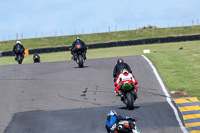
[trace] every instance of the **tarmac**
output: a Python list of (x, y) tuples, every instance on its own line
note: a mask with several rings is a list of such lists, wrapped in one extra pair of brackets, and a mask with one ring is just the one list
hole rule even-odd
[[(126, 63), (128, 63), (132, 70), (135, 77), (138, 81), (138, 98), (135, 103), (135, 110), (127, 110), (125, 104), (122, 103), (120, 99), (114, 92), (114, 86), (112, 74), (113, 70), (118, 58), (89, 59), (85, 61), (85, 68), (78, 68), (78, 65), (73, 61), (54, 62), (33, 64), (28, 64), (0, 66), (0, 132), (9, 133), (66, 133), (70, 132), (77, 133), (81, 132), (84, 133), (106, 133), (105, 125), (107, 112), (112, 109), (116, 110), (116, 112), (120, 114), (134, 117), (137, 121), (136, 122), (137, 126), (141, 133), (182, 133), (182, 131), (173, 110), (166, 99), (167, 97), (163, 91), (152, 69), (147, 61), (142, 56), (138, 55), (139, 56), (132, 56), (122, 57)], [(182, 116), (180, 112), (178, 112), (182, 122), (183, 122)]]

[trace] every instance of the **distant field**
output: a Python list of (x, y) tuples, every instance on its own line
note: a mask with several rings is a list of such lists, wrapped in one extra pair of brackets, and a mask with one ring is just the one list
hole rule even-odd
[[(200, 26), (190, 26), (186, 27), (167, 28), (147, 29), (141, 29), (128, 31), (124, 31), (105, 33), (92, 34), (78, 35), (67, 36), (49, 37), (41, 38), (29, 39), (25, 39), (21, 40), (22, 43), (26, 49), (33, 49), (50, 47), (67, 46), (72, 45), (73, 41), (74, 41), (76, 36), (80, 36), (85, 42), (87, 44), (101, 43), (110, 42), (122, 41), (133, 40), (141, 39), (154, 38), (161, 37), (174, 36), (189, 35), (200, 34)], [(0, 51), (12, 51), (13, 45), (17, 42), (15, 41), (6, 41), (4, 42), (0, 42)]]
[[(191, 96), (197, 96), (200, 100), (200, 51), (200, 41), (192, 41), (190, 42), (168, 43), (159, 44), (139, 45), (135, 46), (117, 47), (101, 49), (94, 49), (88, 50), (87, 57), (89, 59), (99, 58), (116, 57), (128, 56), (137, 55), (141, 55), (144, 48), (145, 49), (151, 49), (151, 54), (145, 54), (155, 65), (164, 81), (170, 90), (178, 90), (185, 91)], [(42, 62), (63, 61), (70, 60), (71, 56), (70, 52), (57, 52), (59, 53), (40, 54)], [(0, 59), (0, 65), (17, 64), (13, 57), (4, 57)], [(31, 63), (34, 61), (32, 60), (33, 54), (25, 57), (24, 63)], [(179, 50), (180, 47), (183, 47), (183, 49)], [(156, 48), (157, 52), (153, 52)], [(74, 61), (75, 67), (77, 65)]]

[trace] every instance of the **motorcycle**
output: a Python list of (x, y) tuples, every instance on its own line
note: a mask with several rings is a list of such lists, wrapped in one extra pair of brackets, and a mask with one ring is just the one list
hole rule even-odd
[(78, 51), (76, 57), (75, 55), (75, 59), (76, 63), (80, 66), (78, 67), (83, 67), (84, 65), (84, 59), (81, 51)]
[(121, 95), (121, 101), (126, 104), (128, 109), (130, 110), (134, 109), (134, 103), (136, 99), (136, 91), (134, 87), (131, 83), (125, 82), (120, 89)]
[(16, 53), (17, 59), (16, 57), (16, 61), (18, 61), (18, 64), (21, 64), (24, 58), (22, 55), (22, 52), (19, 48)]
[(129, 125), (130, 121), (124, 120), (122, 121), (121, 121), (117, 124), (116, 124), (111, 127), (116, 129), (114, 129), (114, 133), (140, 133), (140, 132), (137, 127), (135, 122), (133, 122), (134, 128), (134, 130), (133, 128), (131, 132), (130, 130), (130, 126)]
[[(80, 45), (76, 45), (77, 50), (74, 57), (72, 57), (72, 60), (76, 61), (76, 63), (77, 63), (79, 67), (83, 67), (84, 65), (84, 61), (85, 61), (83, 53)], [(71, 48), (70, 49), (71, 51)]]
[(34, 55), (34, 63), (40, 63), (40, 57), (38, 55)]

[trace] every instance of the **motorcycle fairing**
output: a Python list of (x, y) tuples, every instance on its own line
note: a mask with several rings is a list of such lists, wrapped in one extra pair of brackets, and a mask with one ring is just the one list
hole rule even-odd
[(128, 83), (126, 83), (122, 85), (121, 90), (123, 91), (127, 91), (132, 90), (133, 87), (132, 84)]
[(114, 116), (110, 116), (107, 118), (106, 124), (109, 128), (110, 127), (116, 122), (116, 117)]

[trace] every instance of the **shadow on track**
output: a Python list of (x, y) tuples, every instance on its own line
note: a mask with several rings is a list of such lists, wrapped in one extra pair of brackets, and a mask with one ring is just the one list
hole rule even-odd
[(86, 68), (91, 66), (84, 66), (82, 67), (72, 67), (75, 68)]

